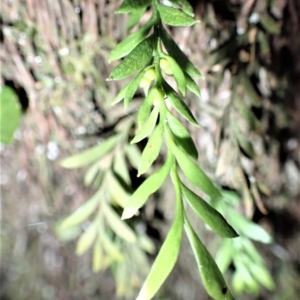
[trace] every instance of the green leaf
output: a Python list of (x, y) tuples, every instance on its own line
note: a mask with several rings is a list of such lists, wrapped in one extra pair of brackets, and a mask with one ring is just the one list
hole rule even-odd
[(178, 258), (182, 236), (183, 226), (183, 211), (184, 211), (182, 203), (180, 186), (178, 183), (179, 180), (176, 173), (172, 172), (175, 183), (176, 197), (176, 214), (175, 219), (169, 232), (152, 267), (148, 276), (142, 287), (142, 288), (136, 300), (150, 300), (154, 296), (166, 279), (172, 270)]
[(186, 0), (170, 0), (170, 1), (176, 8), (180, 8), (187, 14), (192, 17), (194, 16), (194, 13), (193, 8), (190, 3)]
[(180, 148), (193, 158), (197, 160), (198, 158), (198, 152), (196, 147), (189, 133), (186, 128), (182, 125), (180, 121), (169, 112), (168, 111), (167, 116), (169, 127), (179, 148)]
[(154, 130), (148, 141), (146, 146), (143, 151), (138, 170), (138, 176), (148, 171), (151, 166), (158, 156), (159, 155), (162, 144), (163, 138), (163, 126), (164, 124), (162, 120), (161, 120)]
[(145, 72), (145, 70), (142, 70), (131, 82), (127, 89), (126, 90), (124, 100), (124, 104), (125, 108), (127, 108), (129, 104), (136, 92), (139, 86), (141, 79), (142, 79)]
[(101, 198), (100, 198), (102, 191), (100, 188), (91, 198), (82, 205), (74, 212), (61, 223), (59, 227), (62, 229), (76, 226), (84, 221), (88, 219), (88, 218), (96, 209), (98, 205)]
[(217, 252), (215, 260), (222, 274), (223, 273), (224, 274), (229, 267), (232, 261), (232, 257), (234, 256), (234, 250), (232, 245), (232, 241), (229, 239), (224, 239), (222, 243)]
[(272, 241), (272, 237), (260, 226), (252, 222), (241, 215), (232, 210), (231, 209), (230, 216), (231, 222), (234, 228), (243, 236), (245, 236), (254, 240), (259, 241), (263, 243), (269, 243)]
[(76, 253), (79, 257), (80, 256), (83, 254), (91, 247), (95, 240), (97, 233), (97, 228), (95, 224), (91, 224), (87, 229), (81, 236), (78, 241), (76, 249)]
[(246, 252), (256, 265), (257, 264), (264, 264), (264, 260), (257, 250), (253, 243), (247, 238), (240, 237), (240, 240)]
[(272, 278), (272, 277), (266, 268), (262, 266), (258, 265), (254, 263), (250, 263), (248, 266), (254, 278), (262, 285), (269, 290), (274, 290), (275, 288), (275, 284)]
[(195, 81), (192, 78), (188, 73), (184, 72), (184, 73), (186, 80), (186, 84), (189, 90), (199, 97), (201, 97), (201, 93), (199, 88)]
[(165, 55), (164, 58), (168, 61), (174, 77), (179, 89), (183, 95), (184, 97), (186, 93), (186, 79), (184, 73), (180, 67), (175, 60), (175, 59), (168, 55)]
[(170, 56), (172, 56), (183, 70), (191, 76), (194, 77), (202, 77), (201, 73), (198, 70), (189, 60), (187, 57), (173, 40), (171, 36), (163, 29), (162, 28), (161, 33), (162, 41)]
[(138, 8), (140, 9), (135, 9), (135, 10), (131, 12), (128, 22), (128, 24), (127, 26), (128, 30), (132, 29), (139, 21), (143, 15), (146, 10), (146, 8)]
[(236, 271), (237, 272), (234, 272), (232, 279), (232, 286), (234, 291), (239, 295), (241, 295), (245, 288), (245, 284), (244, 280), (243, 275)]
[(152, 0), (124, 0), (123, 2), (117, 10), (116, 13), (127, 13), (132, 12), (138, 9), (144, 8), (152, 4)]
[(115, 261), (120, 261), (124, 260), (124, 256), (119, 248), (110, 238), (103, 230), (100, 235), (101, 243), (107, 255), (113, 259)]
[(263, 28), (268, 32), (272, 34), (278, 34), (281, 32), (281, 28), (280, 23), (276, 21), (273, 17), (268, 14), (266, 14), (260, 18), (260, 22)]
[(139, 109), (139, 111), (137, 117), (137, 121), (138, 129), (140, 130), (143, 125), (148, 118), (150, 114), (153, 101), (152, 92), (152, 88), (143, 102)]
[(208, 293), (213, 299), (220, 300), (230, 300), (234, 299), (231, 294), (221, 273), (218, 267), (210, 254), (200, 240), (196, 234), (186, 218), (185, 219), (184, 226), (193, 251), (196, 258), (197, 263), (203, 284)]
[(169, 86), (164, 80), (163, 85), (163, 87), (166, 94), (169, 100), (172, 105), (177, 111), (180, 114), (192, 124), (198, 127), (200, 127), (199, 126), (196, 120), (188, 107), (185, 103), (178, 95), (173, 89), (171, 86)]
[(125, 149), (126, 155), (132, 167), (133, 167), (137, 170), (138, 170), (139, 164), (140, 159), (141, 161), (141, 153), (137, 145), (133, 144), (134, 145), (126, 145)]
[(204, 172), (200, 169), (198, 165), (193, 162), (190, 158), (171, 141), (167, 134), (166, 136), (168, 140), (167, 140), (171, 147), (172, 151), (175, 156), (178, 163), (184, 174), (189, 181), (201, 189), (205, 193), (213, 199), (218, 199), (222, 197), (218, 189), (214, 187), (211, 181)]
[(145, 180), (134, 193), (129, 200), (124, 210), (122, 215), (122, 219), (130, 218), (136, 213), (138, 209), (144, 205), (150, 195), (157, 191), (162, 185), (166, 179), (169, 173), (171, 165), (174, 159), (172, 155), (169, 155), (166, 162), (160, 169)]
[(125, 154), (123, 149), (119, 149), (119, 151), (117, 151), (114, 157), (114, 161), (113, 168), (115, 173), (128, 185), (130, 185), (131, 182), (128, 167), (125, 158)]
[(196, 23), (197, 22), (194, 18), (183, 12), (178, 9), (160, 4), (158, 4), (157, 7), (159, 11), (162, 21), (167, 24), (173, 26), (190, 26)]
[(109, 57), (108, 61), (110, 62), (123, 57), (127, 55), (129, 53), (142, 41), (143, 41), (149, 32), (154, 23), (152, 20), (148, 22), (138, 30), (131, 34), (116, 46), (112, 51)]
[(90, 148), (80, 153), (67, 158), (62, 161), (61, 161), (60, 165), (65, 168), (77, 168), (82, 167), (89, 164), (97, 159), (101, 158), (111, 150), (115, 145), (120, 136), (119, 134), (115, 134), (100, 144)]
[(119, 206), (124, 207), (126, 204), (130, 196), (130, 195), (124, 188), (114, 175), (110, 172), (108, 172), (105, 179), (105, 186), (109, 187), (108, 188), (111, 199), (111, 202), (116, 202)]
[(125, 95), (127, 90), (131, 83), (131, 81), (123, 87), (119, 92), (115, 98), (112, 102), (111, 105), (113, 106), (121, 101), (121, 100), (125, 98)]
[(143, 125), (139, 131), (131, 142), (131, 144), (136, 143), (142, 140), (148, 136), (153, 131), (154, 127), (155, 127), (159, 112), (159, 107), (157, 106), (155, 106), (151, 113), (149, 117)]
[(210, 227), (216, 232), (225, 237), (229, 238), (233, 238), (238, 236), (234, 229), (230, 226), (223, 216), (216, 210), (201, 198), (189, 189), (182, 183), (182, 190), (185, 197), (189, 204), (198, 216)]
[(123, 221), (121, 220), (119, 215), (108, 205), (104, 203), (103, 208), (103, 213), (107, 222), (113, 231), (120, 237), (126, 241), (130, 243), (134, 243), (137, 239), (135, 234), (133, 230)]
[(154, 42), (153, 36), (149, 37), (137, 45), (124, 59), (111, 73), (107, 80), (118, 80), (126, 78), (136, 73), (145, 67), (150, 61), (152, 57), (153, 53)]
[(11, 144), (15, 130), (18, 128), (20, 120), (21, 113), (21, 109), (17, 94), (11, 88), (4, 86), (6, 87), (0, 87), (0, 142), (7, 144)]
[(90, 186), (93, 182), (100, 170), (98, 160), (97, 162), (93, 164), (93, 165), (89, 167), (84, 177), (84, 185), (86, 186)]
[(103, 265), (103, 254), (101, 241), (99, 237), (95, 240), (97, 241), (94, 243), (93, 251), (92, 268), (93, 272), (96, 273), (100, 271)]

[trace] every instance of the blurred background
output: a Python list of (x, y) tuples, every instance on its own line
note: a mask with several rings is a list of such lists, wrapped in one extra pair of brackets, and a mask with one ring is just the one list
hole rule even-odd
[[(57, 224), (94, 194), (95, 189), (83, 184), (86, 169), (67, 170), (60, 166), (60, 160), (104, 140), (120, 118), (136, 118), (123, 111), (123, 105), (111, 107), (110, 103), (125, 83), (104, 81), (116, 63), (108, 64), (108, 56), (117, 43), (126, 37), (128, 16), (113, 13), (122, 1), (88, 0), (3, 0), (1, 4), (0, 21), (1, 97), (14, 103), (12, 108), (2, 102), (1, 127), (11, 127), (11, 137), (7, 136), (0, 146), (1, 164), (0, 178), (1, 192), (1, 235), (0, 300), (43, 299), (134, 299), (129, 290), (138, 291), (139, 283), (126, 286), (125, 291), (116, 296), (116, 277), (111, 267), (99, 273), (92, 273), (90, 252), (78, 257), (75, 252), (75, 241), (61, 241), (55, 230)], [(300, 37), (300, 5), (298, 0), (230, 0), (226, 1), (204, 0), (191, 0), (196, 16), (202, 22), (190, 28), (171, 28), (172, 36), (205, 77), (197, 82), (201, 88), (201, 100), (188, 94), (187, 100), (201, 126), (200, 130), (191, 129), (199, 150), (199, 164), (225, 189), (238, 191), (241, 200), (237, 206), (237, 210), (262, 227), (274, 237), (271, 244), (255, 244), (275, 282), (275, 289), (271, 290), (261, 287), (258, 293), (243, 292), (237, 299), (299, 299), (300, 291)], [(188, 243), (184, 240), (179, 260), (174, 270), (156, 299), (209, 299), (202, 287)], [(166, 185), (157, 198), (150, 201), (141, 220), (148, 234), (158, 250), (172, 221), (173, 207), (172, 193)], [(213, 255), (217, 253), (221, 240), (199, 223), (198, 232)], [(149, 255), (139, 282), (145, 278), (155, 254)], [(143, 96), (138, 92), (133, 105), (138, 106)], [(149, 19), (150, 11), (146, 11), (141, 20), (142, 24)], [(231, 263), (228, 273), (228, 279), (235, 268)], [(233, 131), (238, 144), (232, 142)], [(3, 113), (9, 111), (17, 110), (15, 114)]]

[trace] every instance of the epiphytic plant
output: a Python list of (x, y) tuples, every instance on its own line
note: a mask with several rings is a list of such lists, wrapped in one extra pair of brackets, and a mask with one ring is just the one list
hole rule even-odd
[[(175, 188), (176, 196), (176, 214), (174, 222), (143, 286), (137, 299), (151, 299), (165, 280), (177, 261), (184, 227), (195, 256), (203, 283), (210, 296), (216, 299), (233, 299), (215, 262), (193, 229), (186, 215), (183, 203), (183, 197), (191, 207), (211, 228), (224, 237), (233, 238), (238, 236), (234, 230), (226, 221), (221, 214), (186, 186), (179, 177), (179, 168), (190, 183), (201, 189), (212, 200), (216, 201), (222, 197), (220, 192), (197, 164), (198, 152), (188, 131), (182, 124), (178, 118), (183, 117), (193, 125), (199, 126), (192, 113), (182, 98), (186, 95), (187, 88), (198, 96), (200, 92), (193, 78), (201, 75), (169, 35), (163, 24), (174, 26), (190, 26), (196, 23), (190, 4), (184, 0), (170, 0), (171, 6), (167, 6), (156, 0), (124, 0), (116, 13), (131, 13), (132, 25), (138, 21), (144, 11), (151, 5), (152, 15), (148, 22), (121, 42), (111, 53), (110, 60), (125, 58), (111, 73), (108, 80), (119, 80), (137, 74), (119, 93), (113, 103), (117, 103), (124, 99), (125, 107), (129, 105), (139, 86), (143, 88), (146, 97), (140, 107), (137, 117), (137, 132), (130, 144), (135, 144), (148, 137), (147, 142), (138, 165), (138, 176), (147, 172), (157, 158), (165, 140), (167, 148), (167, 159), (163, 166), (144, 181), (125, 204), (122, 219), (132, 218), (145, 203), (150, 195), (158, 190), (170, 174)], [(173, 76), (179, 91), (174, 90), (166, 80), (166, 76)], [(173, 107), (181, 117), (172, 113)]]

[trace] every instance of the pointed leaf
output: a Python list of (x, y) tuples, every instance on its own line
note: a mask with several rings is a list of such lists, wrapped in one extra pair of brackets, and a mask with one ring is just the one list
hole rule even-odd
[[(204, 192), (212, 198), (215, 199), (221, 198), (221, 195), (218, 189), (214, 187), (214, 186), (211, 181), (203, 171), (181, 150), (173, 143), (171, 141), (170, 145), (178, 163), (184, 174), (190, 182), (197, 186), (198, 187)], [(169, 141), (171, 139), (166, 135)]]
[(254, 240), (259, 241), (263, 243), (269, 243), (272, 241), (272, 237), (260, 226), (254, 223), (247, 219), (243, 216), (237, 213), (232, 210), (230, 213), (230, 216), (231, 222), (234, 228), (244, 236), (245, 236)]
[(116, 46), (112, 51), (109, 57), (108, 61), (110, 62), (112, 61), (123, 57), (130, 53), (140, 42), (144, 40), (153, 25), (154, 22), (152, 20), (148, 22), (138, 30), (131, 34)]
[(255, 279), (262, 285), (269, 290), (274, 290), (275, 286), (275, 284), (272, 278), (272, 277), (266, 268), (266, 267), (261, 266), (254, 263), (250, 263), (248, 266), (250, 269), (250, 271)]
[(153, 101), (152, 96), (152, 88), (143, 102), (139, 109), (139, 111), (137, 117), (137, 121), (138, 129), (140, 130), (142, 126), (148, 118), (150, 114), (152, 106)]
[(88, 169), (85, 175), (84, 180), (84, 185), (86, 186), (90, 186), (93, 182), (96, 176), (99, 172), (100, 171), (98, 161), (88, 168)]
[(232, 261), (232, 257), (234, 256), (234, 250), (232, 246), (232, 241), (229, 239), (224, 239), (216, 255), (215, 260), (222, 274), (223, 273), (224, 274), (229, 267)]
[(186, 128), (182, 125), (180, 121), (170, 113), (168, 111), (167, 116), (169, 127), (179, 148), (180, 148), (193, 158), (197, 160), (198, 158), (198, 152), (196, 147), (189, 133)]
[(161, 35), (163, 42), (163, 43), (167, 50), (170, 56), (172, 56), (183, 70), (191, 76), (194, 77), (202, 77), (201, 73), (195, 67), (189, 60), (187, 57), (173, 40), (171, 36), (163, 29), (162, 31), (161, 29)]
[(159, 107), (157, 106), (155, 106), (151, 113), (149, 117), (143, 125), (139, 131), (131, 142), (131, 144), (136, 143), (142, 140), (148, 136), (153, 131), (154, 127), (155, 127), (159, 112)]
[(127, 13), (132, 12), (138, 9), (144, 8), (152, 4), (152, 0), (124, 0), (123, 2), (117, 10), (116, 13)]
[(158, 4), (157, 7), (159, 11), (160, 15), (161, 18), (164, 23), (173, 26), (190, 26), (196, 23), (197, 22), (194, 18), (183, 12), (178, 9), (160, 4)]
[(114, 157), (114, 161), (113, 168), (115, 173), (128, 185), (131, 183), (130, 176), (127, 164), (125, 158), (125, 154), (123, 149), (119, 149), (121, 150), (117, 151)]
[(171, 86), (169, 86), (164, 80), (163, 85), (163, 87), (166, 94), (169, 100), (172, 105), (177, 111), (180, 114), (192, 124), (198, 127), (200, 126), (198, 124), (192, 113), (188, 107), (185, 103), (173, 89)]
[(125, 108), (127, 108), (129, 104), (136, 92), (139, 86), (141, 79), (142, 79), (145, 72), (143, 69), (131, 82), (126, 91), (125, 94), (124, 100), (124, 104)]
[(141, 290), (136, 300), (150, 300), (154, 296), (166, 279), (172, 270), (178, 258), (182, 236), (183, 226), (183, 207), (182, 203), (180, 185), (176, 183), (175, 187), (176, 191), (176, 214), (175, 219), (163, 245), (162, 246), (158, 255), (154, 263), (146, 280), (143, 285)]
[(112, 149), (115, 145), (120, 136), (119, 134), (116, 134), (104, 141), (100, 144), (90, 148), (80, 153), (67, 158), (62, 161), (61, 161), (60, 165), (65, 168), (77, 168), (82, 167), (102, 157)]
[(140, 159), (141, 161), (141, 153), (137, 145), (133, 144), (134, 145), (127, 145), (125, 149), (126, 155), (132, 167), (133, 167), (137, 170), (138, 170)]
[(168, 61), (174, 77), (179, 89), (183, 95), (184, 97), (186, 93), (186, 79), (184, 73), (181, 68), (177, 63), (175, 60), (175, 59), (168, 55), (167, 55), (163, 57)]
[(124, 210), (122, 215), (122, 219), (131, 218), (137, 211), (141, 207), (142, 207), (147, 200), (149, 196), (155, 192), (159, 189), (166, 179), (169, 173), (171, 165), (173, 161), (173, 157), (170, 155), (167, 159), (166, 163), (156, 172), (146, 179), (139, 187), (131, 197), (128, 202)]
[(171, 3), (177, 8), (181, 8), (182, 10), (183, 11), (190, 16), (193, 17), (194, 15), (193, 7), (191, 5), (187, 0), (170, 0)]
[(221, 273), (213, 258), (212, 257), (200, 240), (189, 223), (187, 219), (185, 219), (184, 227), (186, 232), (196, 259), (199, 270), (203, 284), (208, 293), (213, 299), (222, 300), (232, 300), (234, 299), (231, 294)]
[(101, 240), (98, 238), (97, 238), (93, 248), (93, 252), (92, 269), (94, 273), (96, 273), (100, 271), (103, 265), (103, 253), (102, 249)]
[(153, 51), (153, 37), (149, 37), (136, 46), (124, 59), (111, 73), (108, 80), (118, 80), (123, 79), (132, 75), (136, 73), (145, 67), (150, 61), (152, 57)]
[(192, 78), (188, 73), (184, 72), (184, 73), (186, 80), (186, 84), (189, 90), (199, 97), (201, 97), (201, 93), (199, 88), (195, 81)]
[(148, 141), (146, 146), (142, 154), (141, 160), (139, 164), (138, 172), (138, 176), (147, 172), (160, 153), (161, 148), (163, 139), (163, 121), (161, 120), (154, 130)]
[(206, 202), (193, 192), (189, 189), (182, 183), (182, 190), (185, 197), (189, 204), (198, 216), (210, 227), (216, 232), (225, 237), (229, 238), (233, 238), (238, 236), (234, 229), (230, 226), (222, 215), (216, 210)]
[(138, 8), (140, 9), (135, 9), (135, 10), (131, 12), (128, 22), (127, 29), (128, 27), (128, 30), (132, 29), (139, 21), (144, 14), (144, 13), (146, 10), (146, 8)]
[(81, 236), (78, 241), (76, 249), (76, 253), (79, 257), (80, 256), (83, 254), (91, 247), (95, 240), (97, 233), (97, 228), (95, 224), (91, 224), (87, 229)]
[(115, 98), (112, 102), (111, 105), (113, 106), (118, 103), (125, 98), (125, 95), (127, 90), (131, 83), (131, 81), (123, 87), (119, 92)]
[(133, 230), (128, 226), (126, 222), (121, 220), (120, 217), (109, 205), (105, 204), (104, 206), (103, 204), (103, 212), (106, 220), (109, 225), (114, 232), (120, 237), (126, 241), (132, 243), (136, 242), (136, 236)]
[(62, 228), (67, 228), (76, 226), (80, 224), (88, 218), (96, 209), (101, 199), (100, 197), (103, 190), (99, 189), (92, 198), (91, 198), (82, 205), (74, 212), (61, 223), (59, 227)]
[(100, 235), (101, 243), (107, 255), (113, 259), (115, 261), (120, 261), (124, 260), (124, 256), (119, 248), (110, 238), (103, 230)]

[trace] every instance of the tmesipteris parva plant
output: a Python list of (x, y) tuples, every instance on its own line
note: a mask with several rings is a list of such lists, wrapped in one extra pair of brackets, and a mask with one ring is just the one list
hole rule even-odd
[[(150, 5), (152, 6), (152, 16), (147, 23), (120, 43), (111, 53), (110, 60), (114, 60), (125, 57), (121, 63), (110, 73), (109, 80), (121, 80), (137, 73), (139, 74), (121, 90), (113, 103), (123, 100), (126, 108), (139, 86), (144, 88), (146, 96), (139, 110), (137, 117), (137, 132), (131, 143), (137, 143), (148, 137), (148, 141), (143, 151), (138, 170), (138, 175), (142, 175), (148, 170), (159, 155), (164, 139), (167, 146), (167, 158), (165, 164), (156, 172), (149, 177), (133, 194), (126, 204), (122, 215), (122, 219), (132, 218), (145, 203), (150, 195), (159, 189), (170, 174), (176, 193), (176, 213), (174, 222), (145, 282), (137, 299), (151, 299), (172, 270), (178, 257), (184, 227), (198, 264), (203, 283), (210, 296), (216, 299), (228, 299), (232, 298), (221, 273), (213, 259), (193, 229), (186, 215), (183, 203), (183, 197), (194, 210), (210, 227), (223, 236), (230, 238), (238, 237), (236, 233), (219, 212), (212, 207), (186, 186), (182, 182), (179, 176), (178, 166), (187, 179), (215, 201), (222, 196), (219, 191), (196, 163), (198, 152), (189, 133), (176, 116), (170, 111), (170, 107), (174, 108), (179, 114), (193, 125), (198, 126), (197, 121), (182, 98), (189, 89), (199, 97), (200, 92), (193, 78), (201, 75), (179, 48), (164, 28), (163, 23), (173, 26), (190, 26), (196, 23), (191, 7), (187, 1), (178, 0), (170, 1), (174, 7), (164, 5), (157, 1), (151, 1), (125, 0), (118, 9), (117, 13), (127, 13), (138, 14)], [(164, 76), (174, 76), (179, 92), (175, 91), (165, 80)]]
[[(157, 191), (170, 175), (175, 190), (176, 198), (176, 211), (174, 221), (154, 263), (137, 297), (138, 300), (152, 299), (174, 267), (179, 254), (183, 231), (186, 232), (198, 265), (202, 281), (209, 295), (215, 299), (233, 299), (218, 266), (196, 233), (188, 220), (183, 201), (185, 199), (188, 204), (207, 225), (222, 236), (228, 238), (238, 237), (236, 232), (219, 212), (183, 183), (179, 173), (216, 203), (223, 196), (197, 164), (198, 152), (189, 132), (181, 123), (180, 118), (184, 118), (194, 126), (199, 125), (183, 99), (188, 89), (199, 97), (200, 91), (193, 78), (201, 76), (199, 72), (180, 49), (165, 29), (163, 24), (174, 26), (190, 26), (198, 22), (194, 19), (192, 7), (186, 0), (172, 0), (168, 2), (173, 6), (167, 6), (156, 0), (124, 0), (116, 13), (131, 13), (130, 20), (131, 27), (136, 24), (150, 5), (153, 12), (148, 22), (117, 45), (110, 55), (110, 61), (124, 58), (111, 73), (108, 80), (119, 80), (136, 75), (131, 81), (120, 90), (112, 104), (116, 104), (124, 99), (125, 108), (129, 105), (139, 87), (145, 90), (145, 98), (139, 108), (137, 116), (136, 133), (129, 146), (126, 139), (133, 125), (132, 121), (125, 121), (115, 134), (102, 143), (84, 152), (63, 161), (62, 165), (71, 169), (95, 162), (86, 173), (85, 181), (88, 186), (94, 181), (94, 186), (100, 187), (95, 195), (62, 223), (59, 228), (61, 232), (71, 228), (75, 228), (97, 210), (96, 217), (79, 239), (77, 246), (77, 253), (82, 254), (93, 245), (93, 267), (95, 271), (106, 268), (113, 260), (122, 261), (121, 247), (135, 247), (136, 253), (141, 249), (151, 252), (153, 247), (149, 239), (143, 234), (135, 233), (125, 220), (135, 216), (151, 195)], [(167, 149), (167, 158), (162, 167), (152, 174), (130, 195), (130, 179), (127, 168), (125, 156), (138, 169), (138, 177), (148, 172), (159, 155), (164, 141)], [(139, 159), (136, 143), (148, 138), (147, 143)], [(166, 76), (173, 76), (177, 86), (176, 91), (167, 83)], [(123, 208), (122, 221), (112, 206), (117, 204)], [(125, 267), (115, 275), (126, 275)], [(106, 233), (104, 224), (108, 224), (110, 228)], [(173, 114), (173, 108), (178, 114)], [(107, 257), (100, 254), (106, 253)]]

